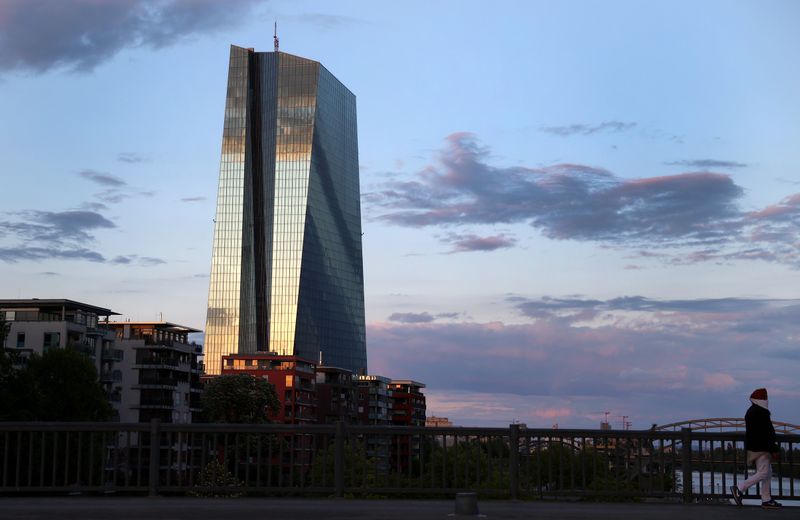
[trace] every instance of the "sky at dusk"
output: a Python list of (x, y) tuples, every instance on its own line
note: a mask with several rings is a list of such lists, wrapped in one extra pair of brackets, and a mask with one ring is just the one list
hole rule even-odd
[(133, 320), (163, 320), (204, 328), (230, 43), (269, 52), (276, 19), (282, 51), (319, 61), (357, 95), (362, 199), (368, 361), (370, 373), (425, 382), (429, 415), (447, 416), (458, 425), (504, 426), (516, 420), (534, 427), (598, 427), (606, 410), (617, 428), (625, 414), (636, 428), (704, 417), (742, 417), (751, 390), (767, 386), (774, 420), (800, 423), (800, 132), (799, 1), (745, 1), (340, 1), (0, 0), (0, 298), (67, 298), (111, 309)]

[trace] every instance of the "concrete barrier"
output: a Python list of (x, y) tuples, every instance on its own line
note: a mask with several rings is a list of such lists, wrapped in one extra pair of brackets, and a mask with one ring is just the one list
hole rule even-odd
[(479, 514), (477, 500), (477, 493), (473, 492), (465, 492), (461, 493), (457, 493), (455, 500), (455, 516), (475, 516)]

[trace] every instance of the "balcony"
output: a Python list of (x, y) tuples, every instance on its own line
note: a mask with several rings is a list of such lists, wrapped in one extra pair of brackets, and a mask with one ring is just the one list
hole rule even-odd
[(123, 360), (124, 356), (124, 351), (120, 349), (103, 348), (101, 353), (101, 357), (103, 361), (110, 361), (119, 362)]
[(121, 371), (117, 370), (106, 370), (100, 373), (100, 382), (120, 382), (122, 379), (122, 375)]
[(177, 386), (180, 381), (175, 378), (169, 377), (156, 377), (140, 376), (138, 381), (135, 386), (138, 387), (153, 385), (154, 386), (162, 386), (173, 387)]
[[(91, 357), (95, 357), (95, 347), (85, 342), (73, 341), (67, 342), (67, 348)], [(45, 347), (46, 350), (50, 348), (55, 348), (51, 345)]]
[(177, 359), (164, 356), (141, 355), (138, 351), (135, 362), (136, 368), (147, 367), (158, 367), (177, 368), (180, 364)]

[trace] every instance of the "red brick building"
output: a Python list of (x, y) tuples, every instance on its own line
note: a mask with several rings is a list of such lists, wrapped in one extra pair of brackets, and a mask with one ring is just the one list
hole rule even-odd
[(410, 380), (391, 380), (388, 386), (390, 393), (390, 402), (391, 418), (392, 424), (402, 426), (425, 426), (426, 410), (426, 403), (424, 394), (420, 390), (426, 386), (422, 383)]
[[(426, 385), (412, 380), (391, 380), (388, 386), (389, 394), (391, 420), (393, 425), (402, 426), (425, 426), (426, 408), (426, 402), (421, 390)], [(409, 471), (414, 460), (418, 459), (420, 451), (420, 437), (416, 435), (396, 435), (392, 441), (390, 461), (394, 469), (403, 472)]]
[(316, 365), (312, 362), (296, 356), (285, 356), (273, 354), (231, 354), (222, 357), (222, 375), (239, 374), (246, 374), (265, 379), (274, 386), (281, 405), (277, 414), (271, 417), (274, 422), (289, 424), (314, 424), (317, 420)]

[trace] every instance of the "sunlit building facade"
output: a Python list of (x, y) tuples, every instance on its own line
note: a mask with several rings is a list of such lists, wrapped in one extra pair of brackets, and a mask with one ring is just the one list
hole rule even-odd
[(366, 369), (360, 202), (355, 96), (318, 62), (279, 52), (263, 52), (232, 46), (231, 50), (205, 338), (205, 366), (208, 374), (219, 374), (223, 355), (265, 352), (302, 357), (360, 373)]

